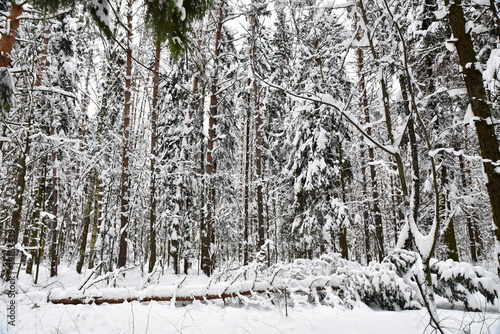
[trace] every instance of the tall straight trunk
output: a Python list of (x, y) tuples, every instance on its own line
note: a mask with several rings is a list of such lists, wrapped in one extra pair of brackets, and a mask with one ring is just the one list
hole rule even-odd
[[(85, 87), (83, 93), (79, 134), (78, 141), (79, 139), (78, 150), (77, 165), (75, 175), (74, 184), (79, 186), (81, 179), (81, 174), (83, 151), (86, 123), (86, 119), (90, 100), (89, 93), (89, 89), (90, 79), (93, 57), (92, 49), (90, 53), (87, 73), (85, 81)], [(69, 256), (71, 259), (74, 254), (74, 249), (77, 243), (76, 238), (76, 232), (78, 216), (79, 212), (83, 212), (83, 198), (76, 186), (72, 191), (73, 205), (73, 211), (66, 236), (70, 246), (68, 250)]]
[[(369, 211), (369, 206), (365, 204), (363, 211), (363, 227), (364, 245), (364, 249), (366, 264), (369, 264), (372, 260), (371, 246), (370, 239), (370, 234)], [(366, 175), (366, 168), (363, 163), (362, 170), (362, 190), (363, 202), (365, 202), (368, 197), (367, 189), (366, 182), (367, 184)], [(362, 152), (362, 162), (364, 162), (364, 155)]]
[(14, 195), (14, 207), (9, 224), (8, 225), (5, 245), (6, 250), (3, 251), (2, 256), (2, 260), (3, 264), (1, 276), (6, 281), (10, 279), (14, 265), (16, 253), (15, 246), (18, 242), (24, 199), (24, 194), (26, 185), (27, 165), (27, 158), (29, 154), (31, 142), (30, 138), (31, 126), (34, 116), (32, 112), (31, 113), (28, 122), (28, 132), (25, 139), (24, 148), (19, 154), (17, 166), (17, 177)]
[[(188, 174), (186, 166), (187, 162), (190, 158), (191, 154), (193, 124), (194, 115), (196, 111), (200, 110), (200, 98), (198, 90), (200, 71), (200, 66), (196, 62), (196, 73), (193, 79), (192, 90), (192, 99), (186, 113), (183, 151), (183, 177), (187, 180)], [(183, 252), (183, 261), (184, 263), (183, 272), (187, 275), (190, 264), (189, 260), (192, 255), (191, 249), (188, 249)], [(193, 238), (192, 234), (195, 229), (190, 223), (187, 231), (186, 232), (186, 242), (190, 242)], [(201, 39), (201, 30), (197, 43), (198, 49), (200, 49), (202, 40)], [(188, 222), (191, 222), (190, 215), (187, 215)], [(187, 208), (187, 204), (184, 207), (186, 214)], [(184, 197), (185, 204), (188, 200)]]
[(95, 177), (94, 202), (93, 206), (94, 210), (93, 215), (93, 221), (91, 233), (91, 237), (89, 245), (89, 251), (88, 268), (91, 269), (94, 267), (94, 260), (96, 256), (95, 253), (96, 253), (95, 248), (98, 236), (98, 233), (102, 225), (102, 204), (103, 198), (102, 183), (96, 171)]
[(45, 190), (45, 171), (43, 170), (38, 178), (38, 187), (37, 192), (35, 198), (34, 209), (32, 215), (32, 220), (33, 224), (30, 230), (30, 239), (29, 244), (31, 257), (27, 260), (26, 273), (31, 275), (33, 272), (33, 266), (38, 253), (38, 249), (41, 245), (40, 246), (41, 228), (41, 213), (42, 209)]
[(127, 242), (129, 223), (129, 205), (130, 195), (129, 191), (130, 183), (129, 156), (130, 118), (132, 81), (132, 4), (133, 0), (127, 0), (126, 16), (127, 20), (127, 46), (126, 65), (125, 88), (123, 119), (122, 157), (121, 189), (120, 196), (120, 222), (119, 243), (118, 266), (120, 268), (125, 266), (127, 261)]
[[(52, 172), (52, 216), (53, 214), (51, 229), (50, 261), (51, 264), (50, 269), (50, 276), (53, 277), (57, 275), (58, 259), (58, 225), (59, 193), (58, 189), (59, 185), (58, 178), (57, 153), (57, 148), (53, 147), (51, 152)], [(56, 134), (55, 126), (53, 124), (51, 127), (51, 136), (55, 136)]]
[(249, 261), (249, 229), (250, 225), (249, 214), (249, 208), (250, 174), (250, 162), (251, 157), (250, 150), (250, 110), (248, 109), (245, 121), (245, 136), (244, 134), (245, 145), (244, 150), (245, 154), (244, 169), (244, 184), (243, 205), (244, 215), (243, 248), (243, 261), (244, 265), (247, 265)]
[(158, 105), (159, 70), (161, 51), (161, 45), (157, 43), (155, 50), (154, 72), (153, 83), (153, 95), (151, 117), (151, 138), (150, 179), (150, 214), (149, 216), (150, 224), (149, 228), (150, 232), (150, 254), (148, 272), (152, 272), (156, 263), (157, 254), (156, 241), (156, 228), (155, 230), (157, 201), (156, 198), (156, 171), (157, 149), (157, 127), (158, 115), (157, 111)]
[[(469, 241), (469, 248), (472, 262), (475, 263), (478, 261), (478, 246), (476, 242), (476, 235), (478, 231), (474, 227), (473, 218), (467, 209), (466, 214), (466, 222), (467, 230)], [(466, 176), (470, 171), (466, 170), (465, 162), (462, 155), (460, 155), (459, 160), (461, 175), (461, 181), (463, 190), (468, 189), (468, 185), (467, 181)]]
[[(379, 196), (376, 172), (375, 167), (373, 163), (374, 159), (374, 150), (373, 146), (368, 146), (368, 153), (371, 185), (372, 189), (373, 213), (375, 226), (376, 246), (379, 261), (382, 261), (385, 255), (384, 242), (384, 231), (381, 213), (379, 206)], [(359, 82), (359, 88), (361, 92), (361, 106), (364, 112), (365, 122), (367, 125), (366, 133), (371, 137), (370, 112), (368, 107), (368, 103), (364, 70), (364, 56), (362, 48), (358, 47), (357, 50), (357, 59)], [(359, 42), (362, 37), (362, 32), (359, 28), (356, 38)], [(363, 165), (363, 172), (365, 168)]]
[(5, 33), (1, 35), (0, 44), (0, 68), (9, 66), (11, 59), (11, 55), (17, 32), (19, 25), (19, 18), (22, 14), (24, 9), (22, 5), (12, 4), (9, 15), (6, 22)]
[(408, 118), (407, 125), (407, 129), (410, 146), (411, 161), (412, 169), (412, 181), (413, 188), (412, 192), (413, 210), (413, 219), (416, 223), (418, 220), (418, 216), (420, 205), (420, 171), (418, 153), (418, 146), (416, 134), (415, 129), (415, 124), (413, 116), (410, 110), (410, 103), (407, 92), (406, 88), (407, 84), (406, 79), (404, 75), (399, 75), (399, 81), (402, 95), (403, 99), (403, 109), (405, 113)]
[(500, 174), (497, 170), (500, 162), (500, 154), (498, 140), (495, 131), (495, 122), (492, 117), (492, 113), (483, 83), (483, 78), (481, 70), (476, 68), (477, 56), (475, 52), (470, 34), (466, 29), (466, 22), (461, 0), (449, 1), (451, 0), (445, 0), (445, 5), (449, 7), (448, 17), (451, 28), (456, 39), (455, 45), (459, 58), (471, 108), (473, 113), (477, 118), (474, 123), (477, 133), (484, 170), (487, 177), (487, 182), (486, 186), (488, 191), (494, 224), (495, 225), (496, 247), (498, 267), (497, 272), (500, 276)]
[[(339, 135), (337, 135), (338, 149), (339, 154), (340, 170), (340, 176), (342, 196), (342, 202), (345, 204), (347, 201), (346, 193), (345, 174), (343, 157), (343, 153), (342, 142)], [(348, 255), (347, 232), (347, 227), (342, 223), (340, 227), (339, 238), (339, 245), (341, 249), (341, 255), (343, 259), (348, 259)]]
[[(261, 150), (262, 144), (262, 136), (261, 132), (262, 120), (260, 107), (259, 94), (260, 92), (257, 80), (254, 75), (252, 86), (253, 86), (253, 103), (255, 119), (255, 166), (257, 186), (256, 188), (257, 202), (257, 219), (258, 223), (257, 228), (258, 237), (257, 242), (257, 249), (259, 252), (265, 241), (265, 230), (263, 210), (264, 211), (263, 205), (262, 168), (262, 154)], [(251, 63), (252, 63), (253, 71), (257, 71), (257, 18), (255, 13), (252, 13), (250, 20), (252, 36)]]
[(205, 168), (206, 182), (205, 187), (206, 211), (204, 220), (201, 229), (201, 269), (206, 275), (210, 276), (213, 268), (213, 261), (210, 252), (211, 245), (214, 240), (214, 233), (213, 229), (215, 220), (215, 191), (213, 178), (216, 166), (213, 157), (214, 143), (216, 139), (216, 135), (215, 131), (216, 125), (216, 119), (218, 111), (218, 89), (219, 63), (222, 28), (224, 16), (223, 11), (224, 2), (222, 0), (217, 11), (216, 24), (216, 31), (214, 53), (214, 71), (212, 75), (209, 115), (208, 133), (206, 157)]
[[(370, 176), (372, 191), (373, 211), (375, 227), (375, 231), (377, 250), (378, 258), (380, 262), (382, 261), (385, 256), (384, 229), (381, 212), (379, 206), (379, 197), (378, 184), (375, 167), (373, 163), (374, 161), (374, 150), (373, 146), (369, 146), (368, 151), (369, 162)], [(369, 108), (365, 108), (365, 124), (370, 124), (370, 115), (368, 109)], [(367, 134), (371, 136), (371, 127), (369, 126), (366, 130)]]
[(90, 228), (92, 207), (94, 201), (95, 191), (95, 187), (97, 175), (96, 169), (92, 170), (89, 184), (88, 189), (87, 198), (85, 208), (83, 214), (83, 220), (82, 233), (80, 238), (79, 251), (79, 261), (77, 262), (76, 271), (79, 273), (81, 273), (85, 259), (87, 244), (89, 228)]
[(442, 193), (443, 193), (442, 204), (445, 221), (448, 222), (445, 228), (444, 238), (447, 249), (447, 254), (448, 258), (458, 262), (459, 260), (459, 255), (458, 251), (456, 238), (453, 218), (451, 215), (451, 204), (449, 198), (449, 189), (448, 182), (447, 167), (443, 164), (441, 167)]

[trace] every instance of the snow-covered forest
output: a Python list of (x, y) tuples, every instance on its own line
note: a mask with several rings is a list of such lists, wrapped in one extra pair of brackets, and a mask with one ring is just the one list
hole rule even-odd
[[(100, 332), (92, 326), (66, 327), (60, 303), (98, 317), (100, 307), (121, 314), (148, 302), (157, 314), (163, 305), (180, 319), (187, 316), (183, 309), (220, 316), (220, 308), (232, 307), (235, 315), (272, 310), (286, 317), (303, 307), (314, 320), (330, 310), (363, 317), (368, 310), (420, 310), (420, 327), (413, 332), (494, 333), (499, 330), (500, 194), (499, 106), (500, 100), (500, 3), (495, 0), (247, 0), (46, 0), (0, 0), (0, 227), (2, 299), (8, 310), (0, 309), (0, 332)], [(140, 333), (165, 331), (144, 309), (137, 313)], [(477, 314), (457, 324), (439, 313), (453, 308)], [(304, 333), (327, 333), (328, 324), (317, 331), (279, 321), (271, 327)], [(31, 307), (55, 314), (50, 328), (28, 315)], [(394, 321), (395, 334), (408, 322), (402, 318)], [(174, 332), (192, 332), (180, 325), (168, 329)], [(134, 332), (134, 322), (118, 329)], [(264, 312), (259, 321), (273, 322)], [(10, 319), (9, 306), (18, 307)], [(341, 333), (358, 333), (339, 327)], [(392, 333), (389, 328), (371, 332)]]

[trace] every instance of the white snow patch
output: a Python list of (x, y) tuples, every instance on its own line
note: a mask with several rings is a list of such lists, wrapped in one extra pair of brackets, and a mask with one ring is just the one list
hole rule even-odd
[(466, 95), (467, 93), (467, 89), (465, 88), (457, 88), (453, 89), (450, 89), (446, 91), (450, 97), (453, 97), (461, 95)]

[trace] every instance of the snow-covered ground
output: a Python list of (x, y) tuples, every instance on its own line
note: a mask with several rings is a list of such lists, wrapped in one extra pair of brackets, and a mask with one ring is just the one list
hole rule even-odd
[[(53, 333), (71, 334), (102, 333), (194, 333), (214, 334), (235, 333), (283, 333), (314, 334), (329, 333), (348, 334), (352, 333), (397, 334), (418, 334), (432, 331), (428, 326), (428, 318), (425, 310), (403, 311), (394, 312), (374, 310), (360, 303), (351, 310), (323, 306), (302, 305), (285, 309), (282, 304), (275, 307), (241, 306), (236, 303), (226, 306), (219, 299), (208, 303), (196, 301), (185, 306), (175, 305), (170, 302), (135, 302), (119, 304), (87, 305), (57, 305), (47, 302), (47, 294), (52, 289), (67, 289), (80, 285), (87, 276), (76, 274), (72, 269), (60, 269), (60, 276), (56, 279), (45, 279), (36, 286), (32, 285), (30, 276), (21, 274), (18, 284), (18, 294), (16, 298), (16, 314), (15, 326), (7, 326), (6, 322), (5, 303), (9, 301), (4, 294), (1, 300), (4, 305), (0, 305), (0, 333), (48, 334)], [(495, 312), (498, 308), (490, 307), (487, 312), (478, 313), (444, 309), (439, 310), (443, 326), (451, 333), (500, 333), (500, 313)], [(163, 285), (173, 285), (183, 280), (183, 285), (206, 283), (209, 279), (204, 276), (190, 275), (185, 278), (173, 275), (163, 275), (159, 283)], [(130, 273), (116, 285), (137, 289), (144, 284), (144, 277), (138, 270)], [(47, 277), (45, 271), (41, 277)]]
[[(226, 333), (286, 333), (309, 334), (331, 333), (348, 334), (352, 333), (409, 334), (424, 333), (428, 323), (425, 310), (392, 312), (386, 311), (375, 311), (361, 305), (353, 310), (343, 311), (324, 306), (317, 306), (309, 308), (288, 309), (289, 314), (285, 317), (284, 310), (264, 310), (256, 308), (247, 308), (225, 307), (214, 304), (203, 305), (199, 301), (184, 307), (172, 307), (169, 303), (153, 302), (145, 303), (134, 302), (116, 305), (62, 305), (44, 304), (37, 308), (28, 303), (20, 305), (16, 327), (9, 327), (9, 333), (61, 333), (65, 334), (78, 333), (189, 333), (221, 334)], [(500, 333), (500, 324), (497, 313), (466, 313), (459, 311), (441, 310), (440, 315), (444, 325), (454, 333)]]

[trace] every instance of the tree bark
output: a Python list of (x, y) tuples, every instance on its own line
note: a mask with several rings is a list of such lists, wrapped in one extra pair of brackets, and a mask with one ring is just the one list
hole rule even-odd
[[(29, 154), (31, 142), (30, 137), (30, 133), (27, 133), (24, 148), (19, 154), (17, 169), (17, 178), (14, 196), (15, 205), (11, 217), (10, 224), (8, 225), (5, 245), (7, 249), (3, 251), (2, 256), (3, 266), (1, 276), (5, 281), (9, 280), (14, 266), (16, 253), (15, 246), (18, 242), (22, 212), (24, 201), (24, 193), (26, 185), (26, 178), (27, 170), (26, 159)], [(28, 132), (31, 132), (31, 123), (34, 116), (32, 112), (28, 121)]]
[[(382, 217), (379, 206), (379, 196), (376, 172), (375, 167), (373, 164), (374, 158), (374, 148), (370, 145), (368, 148), (368, 153), (371, 185), (372, 189), (373, 213), (374, 217), (376, 242), (377, 248), (376, 246), (379, 261), (382, 261), (385, 255), (384, 242), (384, 229), (382, 219)], [(357, 47), (357, 62), (359, 81), (359, 88), (361, 92), (361, 99), (360, 104), (364, 112), (365, 122), (368, 126), (366, 130), (367, 134), (371, 137), (370, 114), (368, 103), (364, 70), (364, 57), (362, 47)], [(358, 27), (358, 32), (356, 35), (356, 39), (359, 43), (362, 37), (361, 27)], [(365, 225), (368, 224), (367, 217), (368, 219), (368, 212), (364, 212), (364, 217), (366, 220)], [(365, 241), (365, 248), (369, 248), (369, 240)], [(369, 230), (365, 228), (365, 240), (368, 236), (367, 234)], [(363, 165), (363, 174), (366, 168)], [(355, 18), (357, 21), (357, 14)]]
[(224, 2), (222, 0), (217, 11), (216, 24), (216, 31), (214, 53), (214, 71), (212, 75), (209, 115), (208, 133), (206, 157), (205, 172), (206, 178), (205, 183), (206, 209), (205, 218), (201, 227), (201, 270), (209, 277), (213, 267), (213, 260), (211, 254), (211, 245), (214, 238), (214, 233), (213, 229), (215, 220), (215, 191), (213, 181), (216, 167), (213, 156), (214, 147), (214, 143), (216, 139), (216, 119), (218, 112), (218, 89), (219, 63), (222, 28), (224, 16), (223, 11)]
[[(255, 119), (255, 161), (256, 179), (257, 185), (256, 189), (257, 201), (257, 219), (258, 223), (257, 228), (257, 251), (260, 251), (265, 242), (265, 230), (263, 210), (264, 211), (263, 205), (262, 168), (262, 136), (261, 132), (262, 120), (260, 107), (259, 94), (260, 92), (256, 76), (254, 76), (252, 85), (253, 87), (253, 103)], [(255, 12), (251, 14), (250, 20), (252, 36), (251, 63), (252, 65), (252, 71), (257, 71), (257, 18)]]
[(83, 215), (83, 220), (82, 233), (80, 238), (79, 253), (79, 260), (77, 263), (76, 269), (77, 273), (81, 273), (85, 259), (89, 228), (90, 227), (91, 217), (92, 205), (94, 201), (95, 191), (95, 187), (97, 172), (95, 169), (91, 172), (91, 176), (88, 188), (87, 199), (85, 209)]
[(41, 227), (42, 222), (41, 219), (41, 213), (42, 209), (45, 190), (45, 172), (43, 169), (38, 178), (38, 187), (37, 192), (35, 198), (34, 208), (32, 216), (33, 225), (30, 229), (30, 239), (29, 244), (31, 257), (28, 259), (26, 267), (26, 273), (32, 275), (33, 271), (33, 266), (38, 253), (38, 248), (40, 247)]
[[(472, 262), (475, 263), (478, 261), (478, 246), (476, 243), (476, 236), (478, 232), (474, 227), (473, 218), (468, 210), (463, 210), (466, 215), (466, 223), (469, 240), (469, 248)], [(464, 190), (468, 189), (468, 185), (467, 181), (466, 176), (470, 171), (466, 168), (464, 160), (462, 155), (460, 155), (459, 158), (461, 178), (462, 187)]]
[(0, 67), (8, 67), (10, 63), (11, 59), (11, 55), (17, 32), (19, 25), (19, 18), (22, 14), (24, 9), (22, 5), (13, 4), (11, 7), (9, 16), (7, 17), (7, 21), (5, 29), (5, 34), (1, 34), (0, 45)]
[(244, 137), (245, 145), (244, 152), (245, 150), (244, 175), (244, 192), (243, 205), (244, 215), (243, 248), (243, 261), (244, 265), (248, 264), (249, 260), (249, 231), (250, 225), (249, 212), (250, 170), (251, 161), (250, 146), (250, 110), (248, 109), (245, 121), (245, 133)]
[(412, 170), (412, 192), (411, 194), (413, 202), (413, 220), (418, 223), (418, 217), (420, 205), (420, 171), (418, 153), (418, 146), (415, 129), (415, 122), (410, 110), (410, 103), (406, 87), (407, 85), (405, 76), (402, 74), (398, 77), (403, 101), (403, 109), (406, 116), (408, 118), (407, 123), (407, 130), (410, 147), (411, 162)]
[(132, 0), (128, 0), (126, 12), (127, 24), (127, 45), (126, 66), (125, 91), (123, 117), (122, 159), (121, 187), (120, 198), (120, 222), (119, 241), (118, 268), (125, 267), (127, 260), (127, 251), (129, 220), (129, 205), (130, 195), (129, 191), (130, 183), (129, 157), (130, 125), (131, 98), (132, 82)]
[[(342, 143), (339, 135), (337, 135), (338, 149), (339, 154), (340, 172), (341, 190), (342, 194), (342, 201), (344, 205), (347, 201), (346, 195), (345, 172), (344, 167), (343, 154)], [(342, 258), (347, 259), (349, 255), (348, 251), (347, 236), (347, 228), (342, 221), (340, 228), (339, 237), (339, 243), (341, 250), (341, 254)], [(341, 217), (342, 219), (345, 217)]]
[(156, 194), (156, 172), (157, 150), (157, 130), (158, 114), (157, 110), (158, 106), (159, 69), (160, 65), (161, 47), (159, 43), (155, 49), (154, 73), (153, 82), (153, 95), (151, 115), (151, 138), (150, 181), (150, 215), (149, 219), (150, 241), (150, 254), (148, 272), (152, 272), (156, 263), (157, 254), (156, 241), (156, 231), (155, 227), (156, 221), (156, 209), (157, 205)]
[(447, 167), (443, 164), (441, 167), (442, 191), (443, 194), (442, 203), (445, 222), (447, 220), (448, 222), (446, 226), (444, 237), (447, 248), (447, 254), (448, 258), (458, 262), (459, 260), (459, 255), (458, 251), (454, 225), (454, 220), (451, 214), (451, 204), (448, 196), (449, 194), (448, 178), (447, 171)]
[(98, 233), (101, 227), (102, 223), (102, 205), (103, 197), (101, 180), (96, 170), (94, 184), (95, 182), (94, 194), (93, 198), (94, 204), (93, 221), (89, 246), (89, 251), (88, 268), (90, 269), (94, 268), (94, 260), (96, 256), (95, 246), (98, 238)]
[(500, 173), (498, 172), (500, 160), (500, 156), (498, 140), (495, 131), (494, 122), (483, 83), (483, 78), (481, 70), (476, 68), (477, 56), (475, 52), (470, 34), (466, 30), (466, 21), (463, 9), (460, 0), (451, 1), (445, 0), (445, 5), (449, 6), (448, 18), (453, 34), (456, 39), (455, 45), (459, 58), (471, 108), (473, 113), (477, 118), (474, 123), (477, 133), (484, 170), (487, 177), (487, 186), (495, 229), (497, 258), (498, 266), (497, 272), (500, 276)]
[[(58, 178), (57, 153), (57, 150), (54, 146), (51, 153), (52, 171), (52, 216), (53, 214), (51, 229), (50, 261), (50, 276), (52, 277), (57, 276), (58, 260), (58, 254), (57, 250), (58, 242), (58, 235), (59, 193), (58, 189), (59, 185)], [(51, 136), (55, 136), (56, 132), (55, 125), (51, 125)]]

